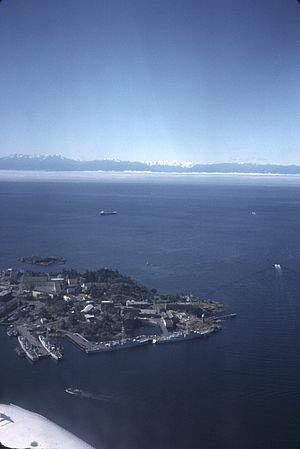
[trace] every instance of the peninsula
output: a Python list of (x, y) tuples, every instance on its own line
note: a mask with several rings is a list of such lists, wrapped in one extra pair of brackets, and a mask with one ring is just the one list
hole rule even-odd
[(0, 323), (8, 324), (8, 335), (17, 336), (20, 344), (19, 355), (25, 354), (33, 361), (45, 356), (52, 356), (58, 360), (62, 357), (62, 351), (56, 347), (54, 341), (50, 342), (50, 337), (57, 336), (67, 337), (74, 344), (87, 353), (107, 351), (135, 347), (149, 343), (160, 344), (205, 337), (221, 329), (221, 324), (224, 318), (232, 317), (236, 314), (221, 316), (223, 305), (219, 302), (209, 299), (201, 299), (192, 295), (178, 294), (161, 294), (140, 284), (131, 278), (111, 269), (103, 268), (96, 271), (87, 271), (83, 273), (64, 269), (58, 273), (39, 273), (9, 268), (0, 273)]

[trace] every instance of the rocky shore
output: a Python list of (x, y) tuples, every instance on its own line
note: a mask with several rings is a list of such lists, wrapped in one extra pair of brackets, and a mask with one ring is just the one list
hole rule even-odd
[(87, 353), (99, 352), (130, 348), (150, 343), (170, 343), (206, 337), (219, 330), (224, 317), (220, 315), (224, 308), (220, 302), (205, 298), (199, 298), (191, 294), (161, 294), (155, 289), (148, 288), (115, 270), (104, 268), (94, 271), (87, 271), (80, 273), (75, 270), (63, 270), (59, 272), (41, 273), (8, 268), (0, 273), (0, 322), (10, 325), (7, 331), (9, 336), (18, 336), (21, 348), (33, 362), (52, 353), (41, 346), (41, 339), (50, 346), (55, 346), (55, 342), (49, 340), (51, 336), (66, 336), (78, 347)]

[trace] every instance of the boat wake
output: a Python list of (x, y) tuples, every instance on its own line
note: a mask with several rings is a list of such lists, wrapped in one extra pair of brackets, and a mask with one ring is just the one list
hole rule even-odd
[(88, 399), (105, 402), (116, 402), (116, 398), (110, 395), (106, 394), (94, 394), (83, 390), (71, 388), (67, 388), (65, 391), (70, 394), (79, 398), (83, 398)]
[(96, 395), (85, 391), (83, 391), (81, 395), (81, 397), (97, 401), (111, 402), (115, 402), (116, 400), (116, 399), (109, 395), (103, 394)]

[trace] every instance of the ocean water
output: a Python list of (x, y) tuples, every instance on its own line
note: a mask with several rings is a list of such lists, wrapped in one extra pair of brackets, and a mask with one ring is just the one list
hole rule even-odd
[[(237, 312), (237, 318), (226, 322), (222, 331), (205, 340), (145, 347), (112, 353), (87, 356), (64, 340), (65, 358), (60, 365), (49, 359), (33, 365), (14, 354), (16, 340), (7, 338), (4, 329), (0, 329), (0, 402), (10, 402), (44, 415), (99, 448), (115, 449), (244, 448), (294, 448), (300, 441), (300, 184), (298, 178), (238, 177), (156, 178), (146, 179), (134, 177), (112, 178), (63, 182), (58, 180), (10, 181), (0, 182), (0, 267), (21, 266), (18, 257), (34, 254), (56, 254), (66, 257), (68, 266), (82, 270), (106, 266), (117, 269), (162, 292), (190, 292), (196, 295), (222, 300), (228, 312)], [(72, 385), (89, 392), (94, 397), (78, 398), (66, 394), (64, 389)], [(119, 215), (104, 217), (98, 216), (101, 209), (116, 209)], [(282, 264), (282, 272), (274, 270), (274, 263)]]

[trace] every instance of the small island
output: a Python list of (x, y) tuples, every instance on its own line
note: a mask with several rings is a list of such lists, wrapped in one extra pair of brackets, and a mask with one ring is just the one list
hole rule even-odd
[(38, 273), (10, 268), (0, 273), (0, 323), (9, 324), (8, 335), (18, 337), (21, 348), (17, 348), (19, 356), (24, 352), (31, 360), (35, 361), (42, 357), (50, 355), (59, 360), (62, 356), (60, 349), (55, 347), (55, 342), (50, 344), (50, 337), (62, 336), (67, 338), (78, 347), (87, 353), (100, 352), (135, 347), (150, 343), (156, 344), (177, 342), (203, 338), (221, 329), (221, 323), (225, 318), (234, 317), (236, 314), (222, 315), (224, 307), (220, 302), (206, 298), (199, 298), (189, 294), (163, 294), (152, 288), (148, 288), (129, 277), (107, 268), (80, 273), (75, 270), (64, 269), (60, 272)]
[(29, 256), (18, 258), (21, 262), (34, 265), (47, 266), (58, 264), (65, 264), (66, 261), (64, 257), (60, 256), (44, 256), (46, 257), (34, 255), (33, 256)]

